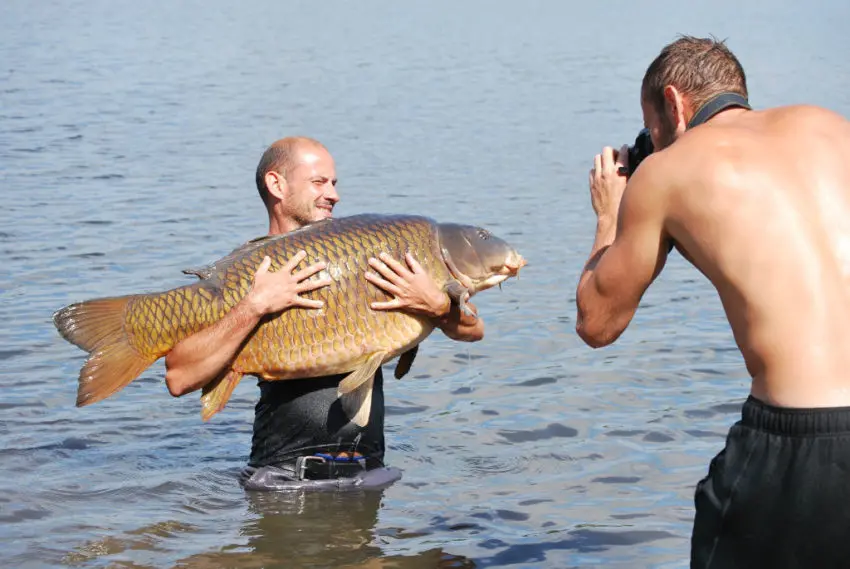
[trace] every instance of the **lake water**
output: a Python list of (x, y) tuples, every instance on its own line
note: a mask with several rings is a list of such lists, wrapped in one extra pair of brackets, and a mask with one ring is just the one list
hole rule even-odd
[[(663, 45), (682, 33), (724, 37), (746, 67), (754, 107), (811, 101), (850, 116), (849, 5), (792, 2), (638, 3), (504, 2), (188, 2), (158, 3), (4, 0), (0, 10), (0, 424), (0, 567), (37, 567), (687, 567), (695, 484), (719, 449), (748, 392), (748, 378), (715, 294), (698, 272), (676, 255), (646, 297), (630, 328), (615, 345), (594, 352), (575, 335), (574, 286), (592, 242), (595, 221), (588, 198), (587, 172), (601, 146), (630, 143), (642, 125), (637, 93), (645, 67)], [(57, 336), (50, 314), (68, 303), (98, 296), (160, 290), (189, 282), (180, 269), (207, 263), (266, 230), (265, 213), (252, 182), (256, 163), (269, 142), (296, 133), (323, 140), (336, 159), (342, 199), (336, 213), (403, 212), (481, 224), (510, 239), (531, 262), (519, 279), (475, 298), (487, 325), (484, 341), (460, 345), (436, 333), (423, 344), (411, 376), (386, 385), (388, 462), (404, 471), (403, 479), (381, 493), (346, 495), (251, 495), (240, 490), (235, 475), (247, 460), (257, 388), (243, 380), (226, 410), (202, 424), (197, 396), (171, 399), (164, 386), (161, 360), (121, 393), (96, 405), (75, 409), (76, 377), (86, 355)]]

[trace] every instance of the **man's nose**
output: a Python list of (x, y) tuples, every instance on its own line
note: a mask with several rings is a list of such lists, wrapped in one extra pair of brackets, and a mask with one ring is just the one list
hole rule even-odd
[(329, 201), (335, 204), (340, 200), (339, 196), (334, 185), (332, 184), (328, 184), (328, 188), (325, 192), (324, 197)]

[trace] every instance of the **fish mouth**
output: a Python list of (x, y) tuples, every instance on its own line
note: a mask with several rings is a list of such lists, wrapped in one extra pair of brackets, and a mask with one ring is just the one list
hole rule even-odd
[(527, 260), (522, 256), (517, 254), (516, 258), (508, 260), (505, 264), (502, 270), (507, 277), (516, 277), (518, 280), (520, 270), (528, 264)]
[(483, 291), (498, 285), (501, 287), (501, 283), (512, 277), (519, 277), (519, 273), (520, 269), (528, 264), (526, 260), (518, 255), (517, 258), (506, 261), (504, 265), (496, 272), (487, 277), (479, 279), (473, 279), (461, 273), (450, 260), (447, 263), (451, 274), (456, 279), (473, 294)]

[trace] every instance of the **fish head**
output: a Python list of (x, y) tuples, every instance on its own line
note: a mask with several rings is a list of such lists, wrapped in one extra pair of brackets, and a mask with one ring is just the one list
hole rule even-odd
[(449, 223), (440, 223), (438, 227), (439, 242), (443, 258), (453, 277), (462, 283), (472, 294), (496, 286), (508, 278), (517, 276), (520, 269), (528, 263), (513, 246), (482, 227), (469, 225)]

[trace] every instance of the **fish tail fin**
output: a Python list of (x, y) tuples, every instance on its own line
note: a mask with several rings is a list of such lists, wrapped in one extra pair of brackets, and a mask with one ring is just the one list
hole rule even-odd
[(138, 353), (130, 344), (125, 328), (125, 310), (135, 295), (98, 299), (72, 304), (54, 313), (53, 322), (62, 337), (91, 355), (80, 371), (76, 407), (82, 407), (106, 398), (125, 387), (156, 360)]
[(243, 375), (243, 373), (231, 369), (227, 374), (212, 381), (203, 387), (201, 401), (202, 405), (201, 416), (203, 421), (207, 421), (214, 415), (223, 409)]

